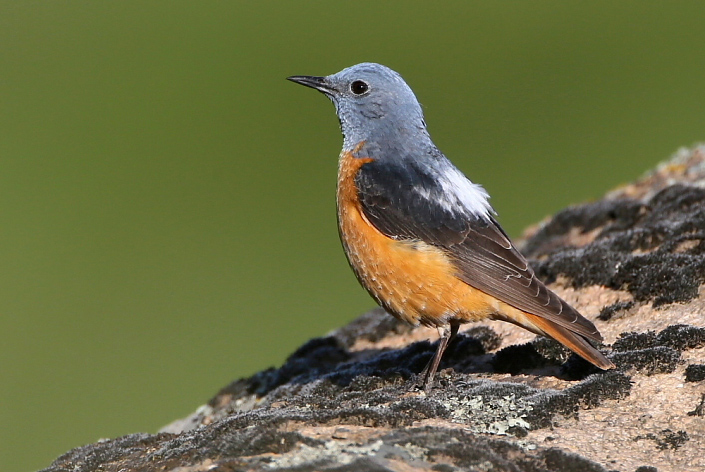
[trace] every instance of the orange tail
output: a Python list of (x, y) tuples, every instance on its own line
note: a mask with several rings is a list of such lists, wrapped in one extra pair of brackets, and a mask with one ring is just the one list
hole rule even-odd
[(528, 321), (543, 332), (543, 334), (556, 340), (577, 354), (601, 369), (610, 369), (615, 368), (615, 365), (589, 343), (584, 337), (541, 317), (527, 313), (524, 314)]

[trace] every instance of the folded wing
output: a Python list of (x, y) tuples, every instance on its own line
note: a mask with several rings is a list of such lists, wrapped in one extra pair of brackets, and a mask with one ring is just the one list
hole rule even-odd
[(432, 165), (413, 159), (388, 161), (376, 160), (362, 166), (355, 179), (363, 212), (370, 222), (381, 232), (391, 238), (399, 240), (420, 240), (444, 250), (457, 269), (457, 277), (466, 283), (520, 310), (547, 320), (591, 340), (599, 342), (602, 338), (595, 326), (538, 280), (525, 258), (520, 254), (494, 218), (487, 202), (487, 195), (482, 188), (470, 182), (442, 155), (437, 155)]

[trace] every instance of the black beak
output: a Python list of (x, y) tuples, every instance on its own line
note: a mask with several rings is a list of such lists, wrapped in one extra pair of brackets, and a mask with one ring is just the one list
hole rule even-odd
[(309, 87), (313, 88), (327, 94), (331, 93), (332, 89), (329, 84), (325, 77), (309, 76), (291, 76), (286, 79), (288, 80)]

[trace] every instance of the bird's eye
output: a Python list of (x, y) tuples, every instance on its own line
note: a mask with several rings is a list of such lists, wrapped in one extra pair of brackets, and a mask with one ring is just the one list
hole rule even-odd
[(369, 90), (369, 86), (366, 82), (359, 80), (358, 80), (351, 82), (350, 89), (354, 95), (361, 95), (365, 93)]

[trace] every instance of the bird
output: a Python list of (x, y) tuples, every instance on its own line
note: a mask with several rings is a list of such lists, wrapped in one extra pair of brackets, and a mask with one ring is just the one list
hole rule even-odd
[(343, 137), (343, 145), (338, 161), (338, 176), (336, 192), (338, 231), (348, 261), (359, 282), (382, 308), (395, 317), (413, 325), (424, 325), (438, 329), (439, 341), (435, 353), (419, 375), (424, 391), (429, 392), (444, 352), (457, 333), (461, 324), (487, 319), (507, 321), (539, 335), (552, 338), (600, 369), (612, 369), (615, 365), (589, 342), (602, 342), (602, 336), (594, 325), (543, 283), (497, 221), (486, 190), (480, 185), (472, 182), (439, 150), (430, 137), (421, 106), (413, 91), (398, 73), (383, 65), (369, 62), (355, 65), (329, 76), (290, 76), (288, 80), (321, 91), (335, 106)]

